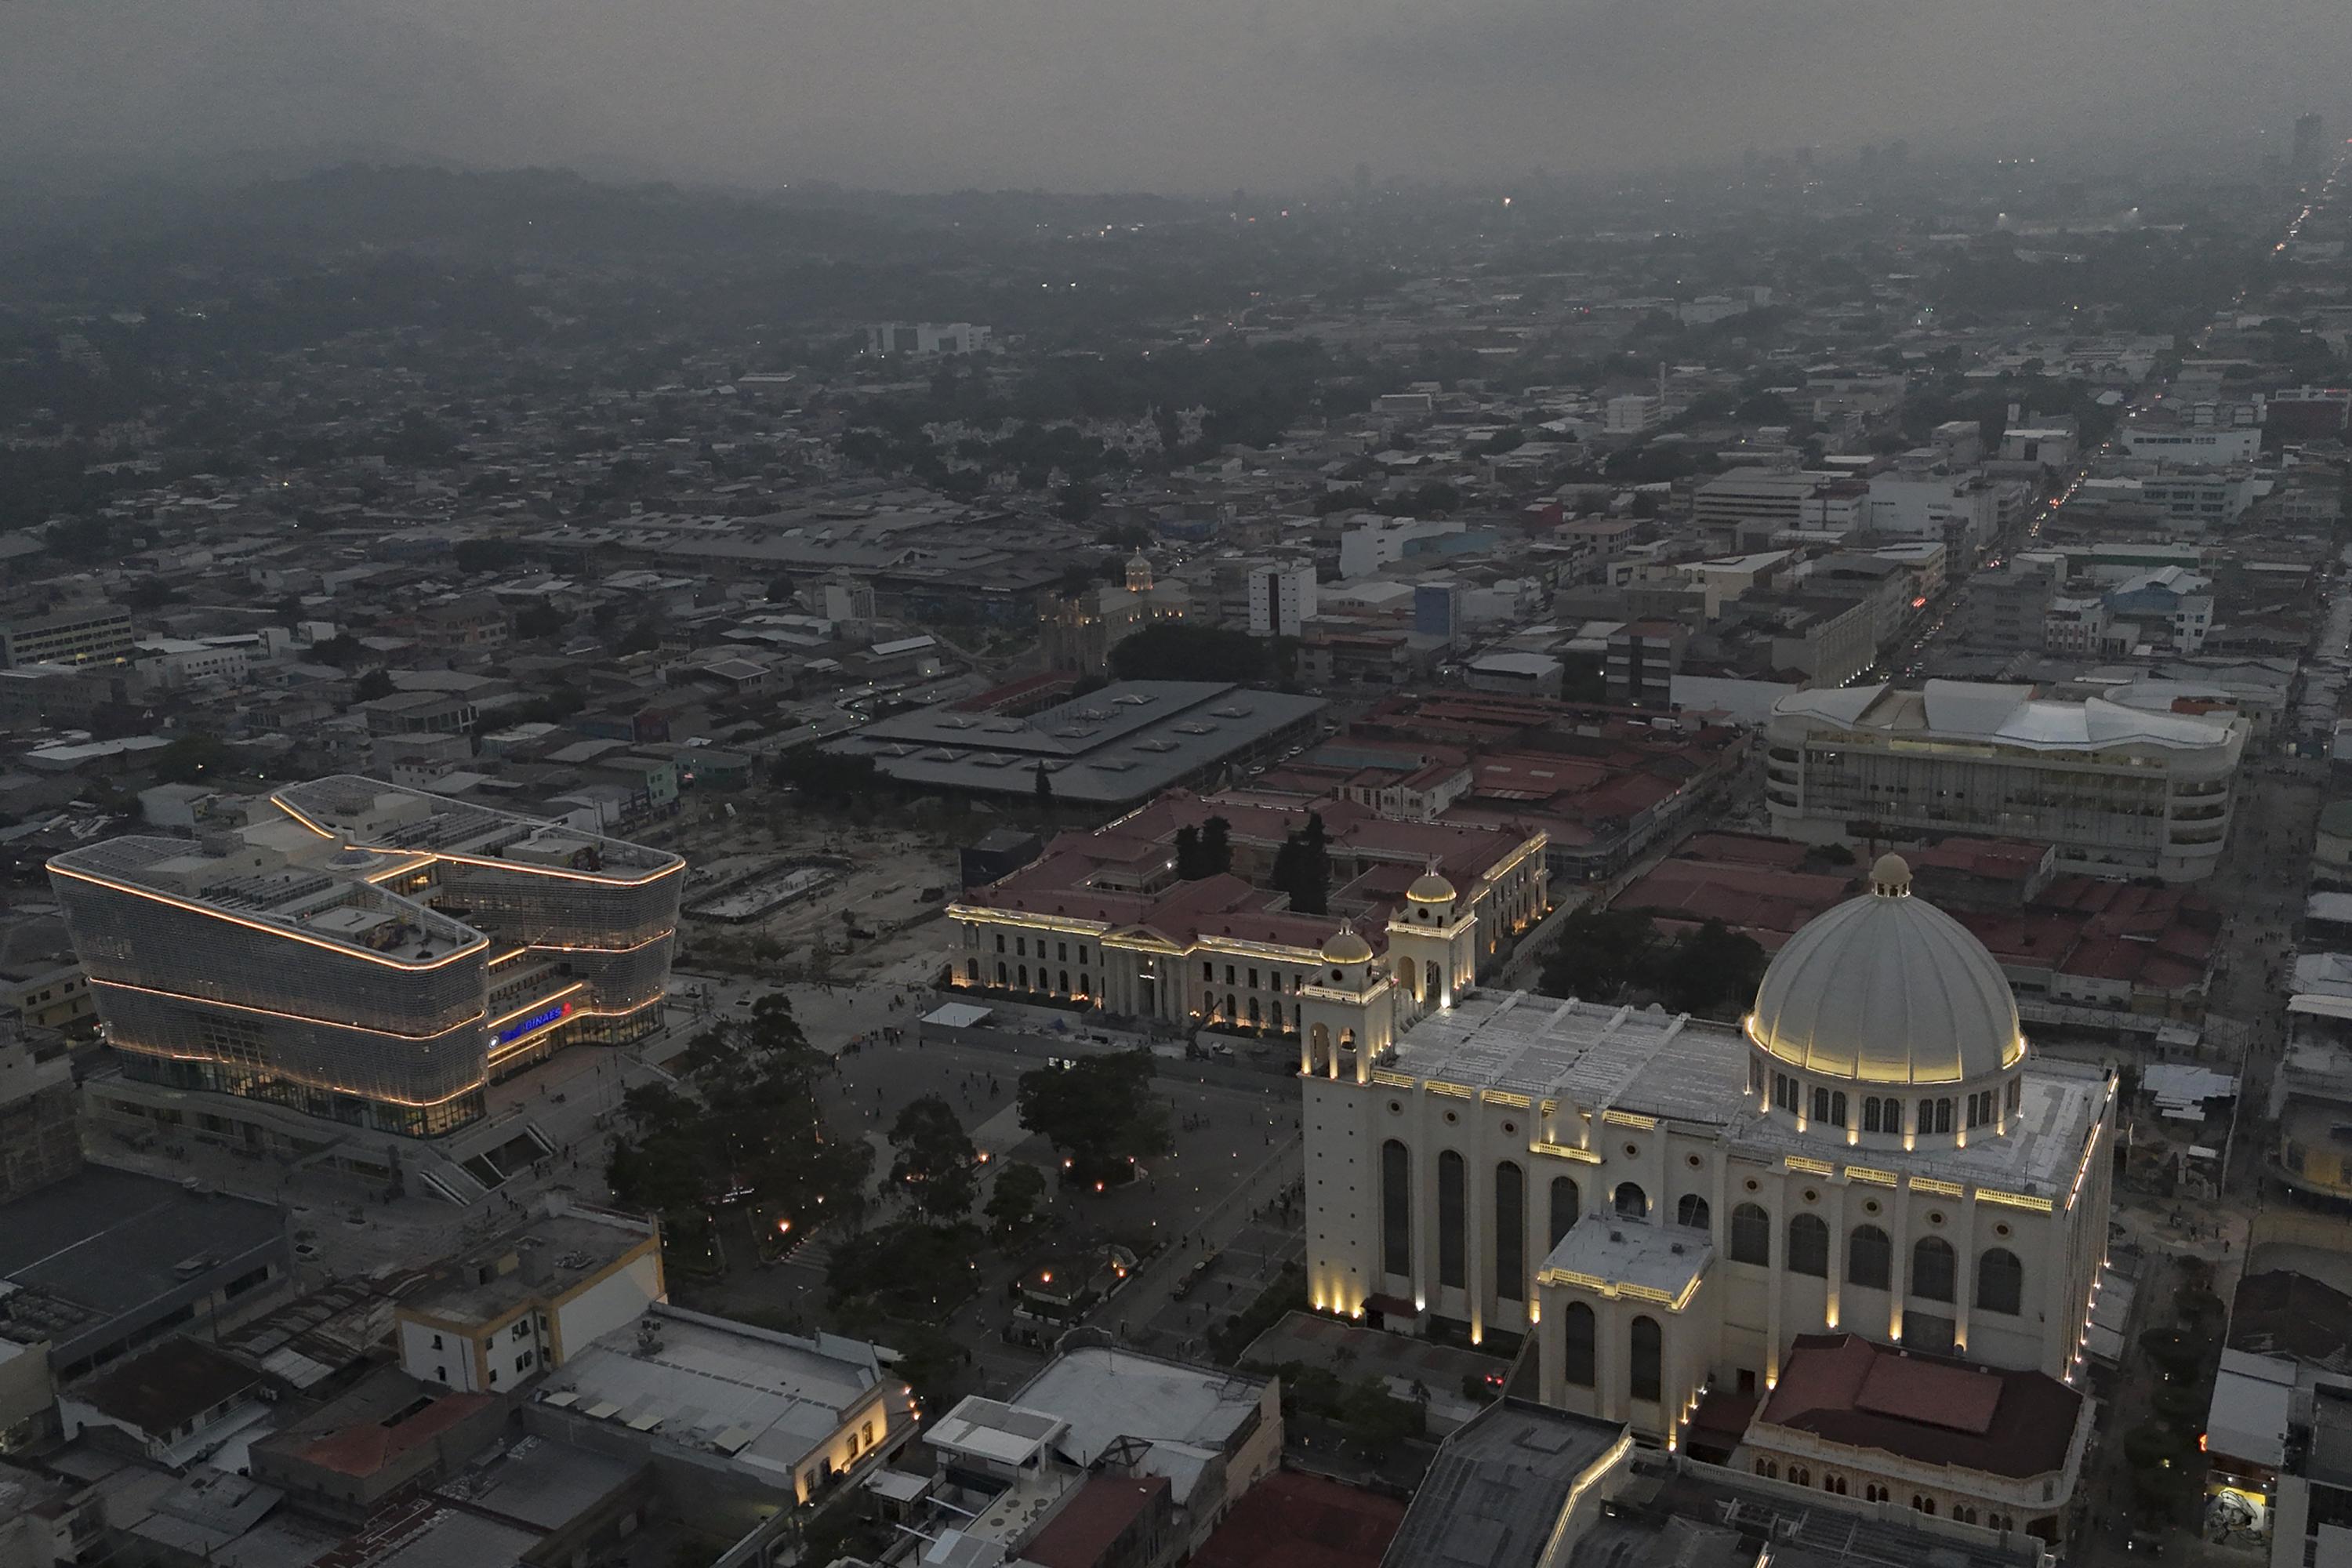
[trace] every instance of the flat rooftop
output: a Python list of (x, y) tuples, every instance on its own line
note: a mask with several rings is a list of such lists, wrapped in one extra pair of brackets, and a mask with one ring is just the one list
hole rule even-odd
[(789, 1335), (659, 1305), (648, 1313), (660, 1326), (652, 1346), (641, 1345), (635, 1320), (571, 1355), (538, 1390), (539, 1402), (663, 1442), (722, 1455), (763, 1474), (771, 1484), (789, 1486), (800, 1461), (870, 1397), (885, 1379), (872, 1345), (828, 1334)]
[(1621, 1425), (1508, 1399), (1490, 1405), (1445, 1440), (1427, 1472), (1382, 1563), (1382, 1568), (1537, 1568), (1570, 1492), (1586, 1475), (1604, 1466), (1629, 1436)]
[(1090, 1346), (1066, 1352), (1044, 1367), (1015, 1394), (1015, 1403), (1027, 1409), (1049, 1413), (1071, 1423), (1062, 1447), (1079, 1465), (1091, 1465), (1113, 1441), (1128, 1436), (1222, 1452), (1244, 1424), (1257, 1414), (1266, 1384), (1263, 1378), (1181, 1363), (1108, 1346)]
[(95, 1165), (0, 1207), (0, 1279), (15, 1289), (0, 1319), (0, 1336), (54, 1339), (62, 1353), (70, 1342), (220, 1269), (254, 1268), (269, 1250), (287, 1247), (283, 1214), (275, 1206), (224, 1194), (199, 1195), (168, 1181)]
[(437, 1265), (401, 1300), (401, 1309), (461, 1326), (499, 1323), (530, 1301), (562, 1296), (651, 1240), (656, 1232), (652, 1222), (614, 1213), (578, 1211), (537, 1215)]
[(290, 817), (345, 844), (369, 849), (457, 856), (557, 868), (590, 879), (632, 882), (682, 867), (684, 861), (669, 852), (535, 817), (502, 811), (354, 774), (336, 774), (279, 788), (269, 799)]
[[(1477, 991), (1410, 1027), (1385, 1069), (1424, 1080), (1562, 1100), (1596, 1114), (1608, 1109), (1726, 1129), (1734, 1147), (1767, 1160), (1843, 1157), (1840, 1148), (1751, 1112), (1747, 1096), (1748, 1047), (1739, 1029), (1658, 1009), (1604, 1005), (1513, 991)], [(1989, 1185), (2062, 1200), (2070, 1192), (2089, 1137), (2105, 1108), (2110, 1084), (2100, 1068), (2029, 1054), (2018, 1110), (2003, 1134), (1975, 1137), (1966, 1149), (1870, 1150), (1871, 1163), (1907, 1173)]]
[(1631, 1218), (1601, 1209), (1585, 1215), (1563, 1235), (1544, 1261), (1542, 1273), (1559, 1271), (1660, 1293), (1677, 1301), (1706, 1271), (1714, 1256), (1710, 1235), (1706, 1229)]
[(289, 824), (261, 823), (215, 844), (156, 836), (127, 835), (62, 853), (49, 861), (53, 874), (131, 888), (355, 951), (416, 964), (487, 942), (474, 929), (422, 903), (386, 892), (366, 879), (394, 864), (379, 856), (337, 851)]
[[(2019, 1531), (2003, 1540), (1989, 1532), (1951, 1531), (1926, 1522), (1909, 1523), (1900, 1510), (1880, 1518), (1849, 1500), (1801, 1500), (1787, 1489), (1751, 1483), (1739, 1472), (1691, 1462), (1655, 1470), (1646, 1457), (1638, 1473), (1645, 1482), (1621, 1500), (1616, 1519), (1600, 1521), (1573, 1553), (1575, 1568), (1595, 1568), (1647, 1553), (1641, 1545), (1675, 1526), (1712, 1528), (1772, 1542), (1772, 1561), (1789, 1568), (2039, 1568), (2043, 1543)], [(1737, 1561), (1752, 1565), (1756, 1556), (1751, 1550)]]
[(1024, 717), (971, 712), (950, 703), (886, 718), (826, 744), (828, 752), (871, 758), (885, 775), (902, 783), (986, 793), (1030, 795), (1041, 763), (1057, 798), (1111, 804), (1148, 797), (1310, 719), (1326, 706), (1322, 699), (1211, 682), (1120, 682)]

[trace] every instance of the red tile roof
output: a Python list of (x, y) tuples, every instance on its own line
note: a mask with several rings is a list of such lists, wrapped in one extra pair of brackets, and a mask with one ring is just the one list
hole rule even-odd
[(1314, 1476), (1282, 1470), (1264, 1479), (1234, 1505), (1219, 1526), (1191, 1559), (1192, 1568), (1377, 1568), (1402, 1521), (1405, 1503)]
[[(1990, 1475), (2027, 1479), (2063, 1470), (2082, 1407), (2082, 1394), (2038, 1372), (1990, 1369), (1950, 1358), (1902, 1352), (1848, 1334), (1798, 1336), (1758, 1423), (1802, 1432), (1850, 1447), (1874, 1449), (1924, 1464), (1955, 1466)], [(1751, 1431), (1751, 1440), (1769, 1441)]]
[(1098, 1473), (1085, 1481), (1078, 1491), (1020, 1552), (1021, 1557), (1044, 1568), (1094, 1568), (1130, 1525), (1153, 1507), (1155, 1498), (1169, 1491), (1171, 1483), (1164, 1476), (1132, 1478)]
[(300, 1458), (329, 1470), (360, 1479), (375, 1474), (392, 1460), (446, 1432), (494, 1400), (483, 1394), (452, 1393), (433, 1400), (426, 1407), (394, 1424), (364, 1422), (325, 1436), (303, 1448)]

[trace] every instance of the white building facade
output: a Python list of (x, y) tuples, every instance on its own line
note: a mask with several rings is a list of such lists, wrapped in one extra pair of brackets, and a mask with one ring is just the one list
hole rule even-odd
[[(1510, 992), (1444, 996), (1390, 1048), (1303, 1059), (1308, 1288), (1318, 1310), (1412, 1330), (1447, 1319), (1475, 1342), (1537, 1334), (1541, 1400), (1675, 1447), (1704, 1390), (1769, 1391), (1797, 1336), (1846, 1331), (1883, 1343), (2077, 1382), (2107, 1230), (2113, 1078), (2100, 1069), (2031, 1058), (1998, 962), (1956, 921), (1910, 894), (1908, 868), (1890, 855), (1874, 868), (1872, 891), (1811, 921), (1776, 957), (1742, 1027)], [(1376, 1015), (1377, 974), (1341, 963), (1318, 1001), (1334, 1029)]]
[(1312, 564), (1265, 564), (1252, 569), (1248, 581), (1249, 630), (1254, 637), (1301, 636), (1307, 623), (1317, 616), (1317, 582)]

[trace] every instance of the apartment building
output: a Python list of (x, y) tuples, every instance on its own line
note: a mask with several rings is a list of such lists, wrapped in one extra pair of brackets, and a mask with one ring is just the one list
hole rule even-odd
[(134, 641), (130, 611), (110, 604), (86, 605), (0, 626), (0, 669), (38, 664), (75, 665), (124, 659), (130, 656)]

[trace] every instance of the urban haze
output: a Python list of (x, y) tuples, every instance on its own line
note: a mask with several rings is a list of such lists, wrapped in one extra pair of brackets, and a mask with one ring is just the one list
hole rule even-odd
[(2340, 3), (1465, 0), (695, 2), (0, 5), (0, 1568), (2345, 1568), (2352, 1472), (2352, 35)]

